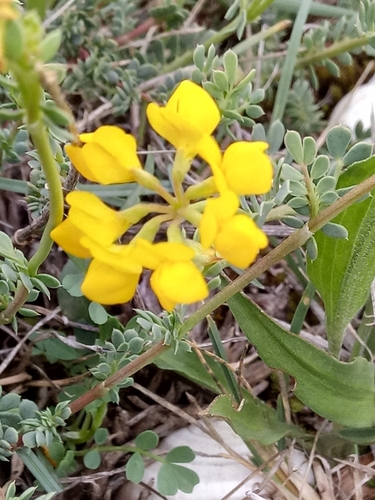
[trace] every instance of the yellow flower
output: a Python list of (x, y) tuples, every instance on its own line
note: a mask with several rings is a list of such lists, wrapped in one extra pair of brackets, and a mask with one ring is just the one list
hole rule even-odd
[(142, 265), (154, 271), (150, 279), (151, 287), (163, 308), (169, 311), (173, 310), (177, 304), (190, 304), (202, 300), (208, 296), (208, 287), (201, 273), (192, 261), (195, 254), (194, 250), (182, 243), (166, 242), (153, 244), (145, 240), (137, 239), (135, 243), (136, 248), (134, 254)]
[(83, 294), (90, 300), (106, 305), (120, 304), (131, 300), (134, 295), (140, 276), (142, 272), (142, 267), (133, 255), (133, 249), (132, 245), (112, 245), (108, 247), (104, 247), (84, 236), (82, 239), (82, 243), (89, 248), (91, 253), (94, 258), (90, 264), (81, 287)]
[(76, 191), (68, 194), (66, 200), (71, 207), (69, 211), (68, 218), (51, 231), (51, 238), (68, 253), (81, 258), (87, 258), (91, 256), (89, 249), (83, 246), (81, 242), (82, 236), (87, 235), (91, 240), (99, 242), (103, 246), (109, 245), (122, 235), (130, 226), (133, 222), (126, 216), (126, 212), (117, 211), (112, 209), (106, 205), (94, 194), (87, 192), (80, 192)]
[(80, 241), (84, 234), (81, 230), (74, 225), (68, 217), (51, 231), (50, 235), (53, 241), (54, 241), (67, 253), (77, 257), (85, 259), (91, 257), (91, 253), (88, 248), (84, 247), (80, 242)]
[(70, 144), (65, 147), (66, 151), (75, 167), (84, 177), (93, 182), (97, 182), (105, 185), (117, 183), (126, 183), (136, 181), (132, 171), (135, 169), (141, 169), (141, 165), (136, 154), (136, 142), (133, 136), (125, 132), (121, 129), (115, 126), (101, 126), (95, 132), (81, 134), (79, 137), (82, 143), (84, 143), (82, 147)]
[(256, 142), (248, 142), (240, 141), (232, 144), (228, 147), (224, 153), (221, 164), (221, 170), (223, 173), (229, 189), (239, 195), (246, 195), (253, 194), (255, 195), (267, 193), (272, 187), (273, 169), (271, 161), (265, 152), (269, 144), (260, 141)]
[(266, 235), (259, 229), (251, 218), (244, 214), (236, 214), (239, 207), (239, 202), (237, 196), (232, 191), (228, 191), (216, 198), (207, 200), (206, 206), (200, 222), (199, 229), (202, 246), (206, 248), (213, 246), (218, 253), (229, 263), (240, 268), (246, 268), (254, 261), (260, 249), (266, 248), (268, 241)]
[(221, 153), (218, 145), (211, 135), (220, 121), (220, 112), (215, 101), (208, 92), (191, 81), (185, 80), (179, 84), (164, 108), (154, 103), (150, 103), (147, 108), (147, 116), (151, 126), (157, 133), (173, 145), (177, 150), (181, 150), (187, 158), (191, 159), (198, 155), (210, 163), (216, 163), (220, 162)]
[(81, 287), (82, 292), (89, 300), (100, 303), (104, 305), (110, 305), (126, 303), (133, 298), (139, 280), (140, 274), (130, 273), (125, 272), (94, 259), (90, 264)]

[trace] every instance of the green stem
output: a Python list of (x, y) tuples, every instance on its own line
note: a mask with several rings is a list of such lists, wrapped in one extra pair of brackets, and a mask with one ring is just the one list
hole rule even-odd
[[(319, 2), (312, 2), (309, 12), (310, 15), (328, 17), (339, 17), (343, 16), (356, 15), (356, 12), (353, 10), (340, 7), (333, 5), (327, 5)], [(297, 12), (301, 4), (301, 0), (275, 0), (274, 6), (283, 11), (293, 13)]]
[(45, 228), (38, 248), (36, 252), (29, 262), (29, 271), (30, 275), (35, 275), (39, 267), (49, 254), (53, 243), (50, 237), (50, 231), (63, 220), (63, 198), (61, 182), (49, 141), (49, 136), (46, 128), (43, 122), (43, 117), (40, 105), (43, 98), (43, 92), (40, 80), (40, 76), (33, 67), (22, 67), (17, 64), (15, 64), (10, 68), (18, 84), (22, 97), (23, 105), (26, 112), (26, 126), (35, 147), (38, 153), (41, 165), (43, 169), (49, 189), (50, 207), (49, 218)]
[(50, 236), (50, 232), (63, 220), (63, 197), (61, 181), (50, 145), (47, 131), (40, 118), (37, 122), (28, 124), (28, 129), (34, 145), (38, 152), (40, 161), (45, 175), (48, 186), (50, 203), (49, 204), (49, 217), (46, 225), (38, 248), (36, 252), (30, 260), (28, 268), (30, 275), (35, 275), (39, 267), (49, 255), (53, 242)]
[(301, 168), (303, 174), (306, 187), (308, 194), (310, 208), (311, 212), (311, 216), (312, 218), (316, 216), (319, 210), (319, 200), (317, 197), (315, 190), (315, 186), (309, 174), (308, 170), (307, 165), (303, 164), (302, 163)]
[(374, 37), (374, 33), (366, 34), (354, 39), (350, 38), (346, 38), (337, 42), (335, 42), (324, 50), (314, 53), (308, 55), (304, 57), (299, 58), (296, 64), (296, 68), (298, 68), (320, 62), (325, 59), (330, 59), (336, 57), (341, 54), (350, 51), (368, 44), (369, 40)]
[(76, 451), (74, 452), (75, 456), (84, 456), (88, 453), (95, 450), (100, 453), (111, 452), (136, 453), (136, 452), (142, 455), (162, 463), (168, 462), (162, 457), (156, 454), (143, 449), (139, 448), (135, 446), (112, 446), (96, 446), (82, 450)]
[(307, 17), (308, 16), (312, 0), (304, 0), (301, 4), (295, 21), (290, 39), (286, 58), (283, 67), (279, 83), (272, 115), (271, 120), (271, 124), (278, 120), (282, 121), (287, 101), (288, 94), (292, 80), (296, 64), (298, 52), (302, 35)]

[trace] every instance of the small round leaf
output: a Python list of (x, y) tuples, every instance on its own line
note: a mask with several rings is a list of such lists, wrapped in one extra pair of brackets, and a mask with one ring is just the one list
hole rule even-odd
[(147, 430), (138, 435), (135, 439), (135, 442), (136, 446), (144, 450), (150, 450), (154, 448), (158, 445), (159, 439), (158, 435), (154, 432), (150, 430)]
[(142, 480), (144, 473), (144, 463), (142, 458), (140, 454), (136, 452), (131, 457), (127, 463), (125, 472), (127, 479), (133, 482), (138, 484)]
[(84, 457), (84, 465), (89, 469), (97, 469), (100, 465), (101, 461), (101, 457), (99, 451), (95, 450), (90, 450)]

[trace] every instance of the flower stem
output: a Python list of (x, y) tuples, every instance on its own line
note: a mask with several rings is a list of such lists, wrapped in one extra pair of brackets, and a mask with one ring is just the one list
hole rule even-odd
[(49, 255), (53, 242), (50, 236), (50, 232), (63, 220), (63, 198), (61, 182), (49, 141), (48, 133), (41, 119), (34, 123), (28, 124), (28, 129), (33, 142), (39, 154), (39, 158), (48, 184), (50, 204), (49, 218), (44, 230), (39, 246), (36, 252), (30, 260), (28, 268), (30, 275), (35, 275), (39, 267)]

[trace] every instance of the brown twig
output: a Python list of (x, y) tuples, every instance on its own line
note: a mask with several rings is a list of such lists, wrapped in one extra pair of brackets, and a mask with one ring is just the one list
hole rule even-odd
[(104, 382), (97, 385), (83, 395), (78, 398), (70, 404), (70, 409), (72, 413), (76, 413), (85, 407), (90, 403), (104, 396), (108, 391), (110, 389), (122, 381), (126, 378), (131, 376), (142, 368), (150, 363), (158, 356), (170, 348), (170, 346), (164, 345), (162, 340), (160, 342), (153, 346), (147, 351), (134, 360), (104, 381)]

